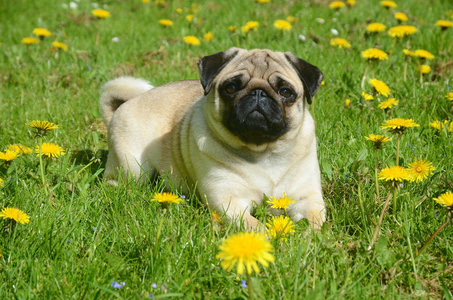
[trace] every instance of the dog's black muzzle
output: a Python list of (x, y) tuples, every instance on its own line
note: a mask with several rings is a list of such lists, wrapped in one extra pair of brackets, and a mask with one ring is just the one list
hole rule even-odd
[(260, 144), (272, 142), (276, 140), (287, 131), (287, 124), (285, 123), (281, 105), (271, 97), (262, 89), (255, 89), (249, 94), (235, 101), (229, 116), (227, 115), (226, 126), (231, 132), (239, 137), (243, 141), (247, 143)]

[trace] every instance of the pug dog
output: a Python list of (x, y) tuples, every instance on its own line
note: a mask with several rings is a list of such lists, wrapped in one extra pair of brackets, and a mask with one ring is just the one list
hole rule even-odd
[(158, 174), (164, 174), (177, 185), (185, 187), (196, 187), (198, 194), (211, 209), (227, 216), (228, 220), (244, 225), (250, 230), (263, 230), (264, 226), (252, 214), (254, 207), (263, 203), (263, 195), (278, 197), (285, 195), (295, 200), (286, 211), (295, 223), (305, 217), (314, 228), (319, 228), (325, 220), (325, 204), (322, 196), (319, 164), (318, 164), (314, 121), (307, 108), (318, 89), (323, 78), (322, 72), (316, 67), (288, 52), (276, 52), (264, 49), (247, 50), (236, 48), (201, 58), (198, 64), (201, 80), (184, 80), (153, 87), (143, 79), (123, 77), (108, 82), (103, 88), (100, 102), (101, 114), (108, 129), (109, 152), (105, 172), (106, 179), (115, 185), (120, 175), (125, 179), (131, 176), (144, 182)]

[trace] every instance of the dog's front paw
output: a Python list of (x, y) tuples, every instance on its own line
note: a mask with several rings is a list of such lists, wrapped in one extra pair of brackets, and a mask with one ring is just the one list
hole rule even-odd
[(321, 229), (321, 227), (325, 220), (325, 214), (318, 210), (313, 210), (309, 211), (306, 218), (307, 218), (310, 224), (311, 228), (317, 230)]

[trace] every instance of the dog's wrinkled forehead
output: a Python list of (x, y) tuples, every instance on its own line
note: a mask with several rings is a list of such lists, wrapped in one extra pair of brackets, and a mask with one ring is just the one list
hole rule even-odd
[(223, 74), (228, 74), (233, 76), (238, 73), (247, 73), (252, 78), (259, 78), (268, 81), (271, 76), (279, 73), (284, 76), (287, 75), (289, 78), (289, 73), (294, 72), (287, 61), (274, 52), (263, 50), (250, 50), (244, 55), (242, 55), (233, 60), (224, 70)]

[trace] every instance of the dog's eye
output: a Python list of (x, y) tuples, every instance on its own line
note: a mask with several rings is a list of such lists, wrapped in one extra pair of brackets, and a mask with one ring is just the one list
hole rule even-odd
[(280, 89), (278, 93), (279, 93), (279, 95), (286, 99), (291, 98), (294, 94), (294, 93), (291, 89), (287, 88), (283, 88), (281, 89)]
[(225, 91), (229, 94), (233, 94), (237, 92), (238, 88), (238, 86), (234, 83), (230, 83), (225, 87)]

